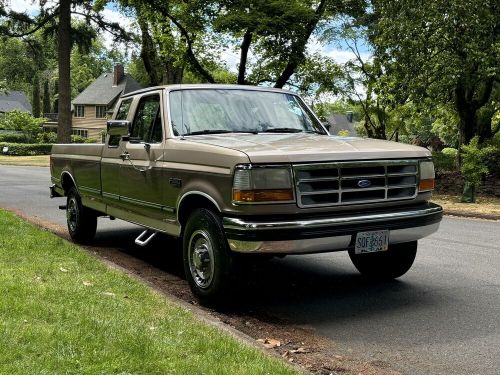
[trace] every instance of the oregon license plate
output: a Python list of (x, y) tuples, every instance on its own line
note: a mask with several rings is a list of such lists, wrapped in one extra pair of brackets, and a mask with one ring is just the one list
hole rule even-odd
[(382, 230), (378, 231), (373, 231), (361, 232), (357, 233), (356, 237), (355, 246), (355, 254), (370, 253), (384, 251), (388, 250), (389, 234), (389, 230)]

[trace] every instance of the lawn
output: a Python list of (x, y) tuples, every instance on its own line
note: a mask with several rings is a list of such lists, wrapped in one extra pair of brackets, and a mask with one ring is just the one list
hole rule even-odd
[(296, 372), (278, 359), (270, 357), (255, 348), (244, 345), (224, 332), (200, 322), (192, 312), (178, 305), (129, 276), (104, 264), (82, 249), (46, 231), (39, 229), (0, 209), (0, 374), (228, 374), (291, 374)]
[(0, 164), (12, 165), (33, 166), (49, 166), (49, 161), (50, 155), (23, 156), (14, 156), (0, 155)]
[(500, 198), (477, 197), (476, 203), (460, 203), (460, 196), (448, 195), (433, 195), (432, 201), (442, 206), (443, 206), (444, 210), (449, 212), (453, 211), (466, 213), (477, 214), (500, 215)]

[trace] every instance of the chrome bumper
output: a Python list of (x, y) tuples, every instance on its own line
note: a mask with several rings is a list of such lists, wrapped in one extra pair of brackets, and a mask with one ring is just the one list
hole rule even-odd
[(340, 216), (278, 221), (253, 220), (225, 217), (223, 223), (231, 250), (244, 253), (262, 253), (295, 254), (345, 250), (352, 247), (357, 233), (363, 231), (389, 229), (389, 243), (393, 244), (418, 240), (431, 234), (438, 230), (442, 215), (442, 208), (434, 204), (427, 204), (422, 207), (393, 212), (347, 215)]

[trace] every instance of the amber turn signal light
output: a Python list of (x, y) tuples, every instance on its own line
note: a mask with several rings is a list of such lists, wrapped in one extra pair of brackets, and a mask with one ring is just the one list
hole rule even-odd
[(266, 202), (293, 201), (293, 191), (290, 189), (283, 189), (261, 190), (238, 190), (234, 189), (233, 192), (233, 201), (238, 202)]
[(434, 189), (435, 185), (435, 180), (433, 179), (423, 179), (425, 180), (420, 180), (419, 187), (419, 191), (430, 191)]

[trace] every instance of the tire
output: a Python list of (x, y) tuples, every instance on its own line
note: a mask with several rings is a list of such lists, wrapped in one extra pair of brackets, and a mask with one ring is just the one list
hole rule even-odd
[(188, 218), (183, 237), (183, 259), (185, 274), (194, 295), (199, 299), (201, 303), (210, 305), (222, 303), (230, 291), (231, 279), (231, 271), (234, 259), (227, 242), (220, 218), (208, 209), (201, 208), (195, 210)]
[(97, 216), (94, 211), (82, 205), (80, 197), (75, 187), (71, 187), (67, 195), (67, 200), (66, 211), (68, 231), (73, 241), (77, 243), (84, 244), (90, 243), (95, 237), (97, 225)]
[(353, 248), (348, 251), (350, 259), (359, 272), (363, 275), (375, 279), (388, 280), (397, 278), (405, 274), (412, 267), (417, 251), (417, 241), (390, 245), (388, 251), (365, 254), (355, 254)]

